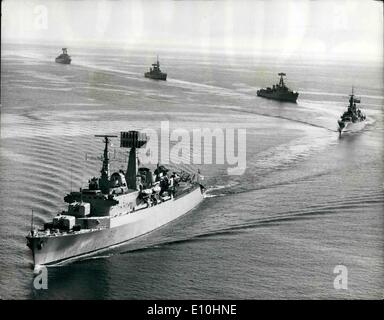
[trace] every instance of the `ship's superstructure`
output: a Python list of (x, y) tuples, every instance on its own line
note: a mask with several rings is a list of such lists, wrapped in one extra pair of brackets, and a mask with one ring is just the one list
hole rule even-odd
[(185, 172), (173, 172), (171, 175), (168, 169), (160, 164), (153, 173), (149, 168), (142, 167), (138, 168), (137, 149), (145, 145), (147, 138), (145, 134), (135, 131), (121, 132), (120, 141), (120, 147), (130, 149), (128, 163), (126, 172), (121, 170), (110, 174), (109, 153), (108, 147), (110, 140), (116, 136), (103, 135), (105, 145), (104, 151), (103, 162), (99, 178), (94, 177), (89, 180), (88, 187), (76, 192), (71, 192), (64, 197), (64, 201), (68, 203), (68, 209), (54, 217), (52, 221), (44, 224), (43, 228), (37, 229), (31, 226), (31, 230), (27, 237), (27, 245), (32, 251), (35, 265), (50, 264), (92, 253), (124, 242), (156, 229), (188, 212), (198, 205), (203, 200), (203, 188), (197, 179)]
[(348, 127), (350, 128), (354, 126), (360, 128), (364, 123), (366, 119), (366, 117), (356, 105), (356, 103), (360, 103), (360, 99), (357, 99), (354, 94), (354, 88), (352, 88), (352, 92), (349, 99), (349, 105), (347, 110), (343, 113), (338, 121), (338, 130), (340, 135), (341, 135), (342, 131), (346, 130)]
[(299, 94), (298, 92), (294, 92), (291, 90), (285, 85), (283, 77), (287, 75), (284, 73), (278, 73), (279, 77), (280, 75), (280, 80), (278, 84), (274, 85), (273, 85), (272, 89), (271, 87), (264, 88), (266, 89), (261, 89), (257, 91), (257, 96), (264, 97), (269, 99), (280, 100), (278, 101), (296, 102), (297, 99)]
[(57, 58), (56, 56), (55, 62), (57, 63), (66, 64), (70, 64), (71, 62), (71, 58), (68, 54), (67, 52), (67, 48), (62, 48), (62, 52), (63, 51)]
[(149, 78), (157, 80), (166, 80), (167, 78), (167, 73), (162, 72), (160, 69), (160, 65), (158, 57), (156, 63), (153, 63), (152, 66), (149, 71), (144, 74), (146, 78)]

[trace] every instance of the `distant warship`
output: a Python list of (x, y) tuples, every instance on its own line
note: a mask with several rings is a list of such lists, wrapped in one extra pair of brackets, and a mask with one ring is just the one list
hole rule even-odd
[(62, 261), (71, 260), (119, 244), (147, 233), (164, 225), (185, 214), (197, 206), (203, 199), (204, 187), (199, 183), (200, 175), (179, 171), (169, 174), (169, 170), (160, 164), (154, 172), (147, 168), (143, 167), (138, 168), (138, 161), (135, 150), (145, 145), (147, 141), (147, 135), (136, 131), (129, 131), (120, 133), (120, 146), (124, 148), (130, 148), (127, 171), (125, 173), (121, 170), (110, 175), (108, 145), (111, 138), (117, 136), (103, 135), (105, 144), (103, 162), (100, 178), (94, 177), (88, 181), (88, 188), (76, 192), (72, 192), (64, 197), (64, 201), (68, 203), (68, 209), (55, 216), (51, 222), (45, 223), (42, 228), (36, 229), (33, 224), (33, 212), (32, 217), (31, 230), (27, 236), (27, 245), (31, 249), (35, 265), (56, 264)]
[(160, 69), (160, 65), (158, 57), (157, 58), (157, 62), (152, 64), (152, 66), (149, 71), (144, 74), (146, 78), (149, 78), (157, 80), (166, 80), (167, 76), (167, 73), (162, 72)]
[(284, 82), (283, 77), (287, 75), (284, 73), (279, 73), (280, 79), (279, 83), (273, 86), (272, 88), (268, 87), (265, 89), (261, 89), (257, 91), (257, 96), (259, 96), (271, 99), (282, 101), (292, 102), (296, 102), (297, 99), (299, 94), (298, 92), (294, 92), (287, 87), (286, 86)]
[(348, 110), (343, 113), (338, 121), (338, 129), (340, 136), (343, 130), (344, 131), (348, 129), (351, 130), (355, 129), (356, 130), (361, 129), (365, 124), (366, 116), (362, 113), (360, 109), (356, 107), (356, 103), (360, 103), (360, 99), (355, 98), (354, 94), (354, 90), (352, 87), (352, 93), (350, 96)]
[(70, 64), (71, 62), (71, 58), (67, 53), (67, 48), (62, 48), (63, 53), (61, 54), (57, 57), (56, 56), (55, 62), (57, 63), (66, 64)]

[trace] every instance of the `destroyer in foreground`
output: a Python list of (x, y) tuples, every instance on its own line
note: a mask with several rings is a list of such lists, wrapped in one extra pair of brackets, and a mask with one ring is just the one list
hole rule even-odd
[(338, 126), (339, 136), (344, 131), (348, 130), (355, 131), (359, 130), (363, 128), (365, 124), (366, 116), (362, 113), (360, 109), (356, 107), (356, 103), (360, 103), (360, 99), (355, 98), (353, 87), (352, 89), (352, 93), (350, 96), (348, 110), (343, 113), (338, 121)]
[(63, 53), (56, 57), (55, 62), (57, 63), (66, 64), (70, 64), (71, 62), (71, 58), (68, 54), (67, 52), (67, 48), (62, 48)]
[(287, 75), (284, 73), (279, 73), (280, 79), (279, 83), (273, 86), (272, 88), (268, 87), (265, 89), (261, 89), (257, 91), (257, 96), (264, 97), (269, 99), (280, 100), (278, 101), (296, 102), (297, 99), (299, 94), (298, 92), (294, 92), (291, 90), (285, 85), (283, 77)]
[(31, 249), (35, 265), (54, 264), (69, 259), (92, 253), (124, 242), (149, 232), (164, 225), (181, 216), (196, 207), (203, 199), (203, 188), (199, 183), (199, 179), (192, 178), (186, 173), (174, 173), (168, 177), (168, 170), (163, 166), (158, 166), (154, 172), (144, 167), (138, 168), (136, 150), (147, 143), (147, 136), (136, 131), (121, 132), (121, 147), (130, 149), (127, 172), (120, 171), (110, 175), (108, 148), (111, 136), (104, 135), (105, 147), (100, 179), (95, 177), (89, 180), (88, 188), (69, 193), (64, 199), (68, 204), (68, 210), (54, 217), (52, 222), (45, 223), (43, 228), (36, 230), (33, 226), (33, 219), (30, 233), (27, 237), (27, 245)]
[(167, 73), (162, 72), (160, 69), (160, 65), (158, 57), (157, 58), (157, 62), (152, 64), (152, 66), (149, 71), (144, 74), (146, 78), (149, 78), (157, 80), (166, 80), (167, 78)]

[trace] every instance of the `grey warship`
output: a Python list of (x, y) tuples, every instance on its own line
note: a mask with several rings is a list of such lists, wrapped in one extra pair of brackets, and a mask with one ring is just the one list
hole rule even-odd
[(356, 105), (356, 103), (360, 103), (360, 99), (357, 99), (354, 94), (354, 88), (352, 88), (352, 92), (349, 99), (349, 105), (347, 110), (343, 113), (338, 121), (338, 131), (340, 136), (343, 131), (350, 130), (352, 131), (361, 129), (365, 124), (366, 117)]
[(291, 90), (285, 85), (283, 77), (287, 75), (284, 73), (278, 73), (279, 77), (280, 75), (280, 80), (278, 84), (275, 85), (274, 84), (272, 88), (268, 87), (264, 89), (261, 89), (257, 91), (257, 96), (263, 97), (276, 100), (290, 102), (296, 102), (299, 94), (298, 92), (294, 92)]
[(149, 71), (144, 73), (144, 77), (149, 78), (157, 80), (166, 80), (167, 78), (167, 73), (162, 72), (160, 68), (160, 65), (158, 57), (156, 63), (153, 63), (152, 66)]
[(71, 58), (68, 54), (67, 52), (67, 48), (62, 48), (62, 54), (55, 58), (55, 62), (57, 63), (66, 64), (70, 64), (71, 62)]
[(56, 264), (65, 261), (76, 259), (122, 243), (152, 231), (170, 222), (195, 208), (203, 199), (204, 188), (200, 183), (199, 175), (189, 173), (181, 171), (169, 174), (169, 170), (162, 165), (158, 165), (154, 172), (145, 167), (138, 167), (137, 149), (145, 145), (147, 141), (147, 135), (136, 131), (120, 132), (120, 148), (130, 148), (126, 173), (121, 170), (110, 175), (109, 152), (108, 147), (110, 139), (118, 136), (102, 135), (105, 145), (100, 178), (94, 177), (88, 181), (88, 188), (79, 191), (71, 192), (64, 197), (64, 201), (68, 204), (68, 209), (55, 216), (51, 222), (45, 223), (41, 228), (36, 228), (33, 224), (33, 213), (30, 233), (27, 236), (27, 245), (31, 250), (35, 266)]

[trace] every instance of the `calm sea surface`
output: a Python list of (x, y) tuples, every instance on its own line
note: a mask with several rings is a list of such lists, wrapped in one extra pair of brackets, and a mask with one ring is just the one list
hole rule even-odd
[[(383, 74), (381, 64), (331, 62), (315, 64), (301, 60), (170, 52), (160, 52), (160, 61), (169, 78), (165, 83), (145, 79), (143, 75), (155, 58), (154, 53), (111, 49), (70, 48), (73, 64), (67, 66), (53, 63), (61, 48), (12, 45), (2, 47), (1, 77), (2, 87), (0, 167), (0, 298), (23, 299), (200, 299), (365, 298), (383, 298), (383, 239)], [(86, 185), (88, 178), (98, 174), (101, 163), (95, 158), (102, 153), (103, 144), (94, 134), (117, 134), (121, 131), (149, 128), (160, 129), (160, 121), (169, 121), (171, 129), (222, 128), (245, 128), (247, 133), (246, 172), (242, 175), (229, 175), (224, 165), (184, 165), (186, 169), (201, 169), (208, 192), (202, 204), (187, 215), (148, 235), (97, 256), (69, 264), (49, 268), (49, 290), (33, 290), (32, 260), (25, 238), (29, 228), (32, 208), (36, 224), (48, 220), (64, 207), (63, 198), (66, 193)], [(369, 118), (363, 130), (337, 137), (337, 119), (347, 106), (352, 84), (362, 101), (361, 107)], [(277, 82), (277, 72), (287, 72), (287, 85), (300, 93), (297, 104), (281, 103), (256, 97), (257, 89)], [(337, 291), (333, 288), (334, 267), (341, 264), (348, 268), (348, 290)], [(113, 169), (125, 168), (125, 163), (117, 159), (111, 163)]]

